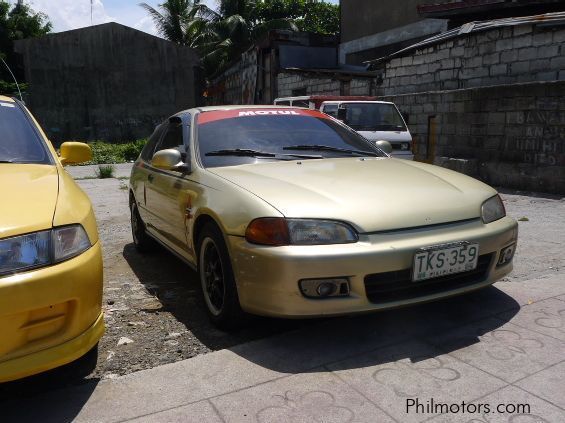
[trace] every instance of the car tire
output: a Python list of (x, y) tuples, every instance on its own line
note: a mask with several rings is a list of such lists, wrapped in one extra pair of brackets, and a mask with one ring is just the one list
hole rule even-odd
[(222, 233), (216, 225), (208, 224), (202, 229), (198, 239), (198, 271), (205, 305), (211, 321), (220, 329), (231, 330), (242, 326), (246, 319), (246, 315), (241, 308), (230, 258)]
[(145, 224), (142, 220), (137, 207), (135, 201), (132, 201), (130, 205), (130, 216), (132, 235), (133, 240), (136, 250), (141, 253), (145, 253), (150, 252), (155, 250), (156, 244), (154, 240), (147, 234)]

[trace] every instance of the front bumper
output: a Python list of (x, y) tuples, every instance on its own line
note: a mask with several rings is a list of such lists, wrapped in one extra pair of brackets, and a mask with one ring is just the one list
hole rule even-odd
[(104, 332), (104, 325), (101, 304), (103, 283), (101, 249), (99, 241), (83, 254), (64, 262), (51, 266), (0, 278), (0, 383), (28, 376), (66, 364), (80, 357), (94, 347)]
[[(432, 227), (375, 234), (362, 234), (358, 242), (354, 244), (315, 246), (266, 247), (250, 244), (243, 237), (229, 236), (229, 247), (241, 305), (245, 311), (255, 314), (284, 317), (314, 317), (351, 314), (398, 307), (437, 299), (459, 294), (489, 285), (512, 271), (512, 263), (497, 267), (496, 263), (501, 249), (517, 241), (517, 222), (510, 218), (506, 217), (487, 225), (483, 224), (480, 219)], [(451, 289), (448, 283), (442, 291), (403, 300), (381, 302), (373, 297), (369, 300), (365, 286), (365, 276), (411, 269), (415, 251), (423, 247), (459, 241), (479, 242), (479, 255), (491, 255), (485, 274), (463, 287), (458, 285)], [(346, 297), (318, 299), (310, 299), (303, 296), (299, 288), (299, 279), (335, 278), (348, 277), (350, 286), (350, 295)]]

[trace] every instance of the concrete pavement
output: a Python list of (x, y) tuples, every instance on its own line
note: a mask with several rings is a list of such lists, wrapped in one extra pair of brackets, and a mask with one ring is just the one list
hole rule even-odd
[[(83, 166), (66, 166), (65, 169), (72, 177), (76, 179), (97, 178), (96, 172), (98, 169), (98, 165), (85, 165)], [(129, 178), (133, 164), (131, 163), (121, 163), (117, 164), (111, 164), (114, 168), (114, 177), (119, 178)], [(108, 165), (102, 165), (105, 166), (110, 166)]]
[(357, 317), (328, 319), (306, 328), (121, 377), (50, 392), (36, 397), (1, 404), (1, 421), (43, 421), (116, 422), (120, 421), (155, 422), (414, 422), (428, 420), (435, 422), (564, 422), (565, 418), (565, 282), (560, 274), (522, 282), (500, 282), (493, 287), (469, 295), (420, 306)]

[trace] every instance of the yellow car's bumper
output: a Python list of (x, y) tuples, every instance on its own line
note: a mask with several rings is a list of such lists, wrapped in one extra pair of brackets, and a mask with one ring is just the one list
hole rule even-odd
[(10, 381), (45, 371), (71, 362), (81, 357), (96, 345), (105, 330), (101, 305), (103, 280), (101, 250), (99, 241), (83, 254), (64, 262), (51, 266), (0, 278), (0, 382)]
[[(429, 301), (466, 292), (492, 284), (512, 270), (512, 262), (502, 266), (496, 266), (501, 249), (517, 242), (517, 224), (512, 218), (504, 218), (485, 226), (478, 220), (426, 228), (362, 235), (357, 243), (340, 245), (267, 247), (249, 244), (243, 237), (229, 236), (229, 247), (241, 305), (245, 311), (256, 314), (286, 317), (313, 317), (360, 313)], [(468, 279), (442, 282), (431, 289), (421, 289), (416, 282), (409, 281), (415, 252), (420, 248), (460, 241), (479, 242), (479, 261), (482, 265), (482, 271)], [(306, 298), (300, 291), (299, 280), (307, 279), (334, 278), (347, 277), (350, 287), (350, 296), (319, 299)], [(405, 276), (404, 289), (387, 294), (371, 293), (374, 279), (386, 280), (397, 276), (389, 272), (396, 272)]]

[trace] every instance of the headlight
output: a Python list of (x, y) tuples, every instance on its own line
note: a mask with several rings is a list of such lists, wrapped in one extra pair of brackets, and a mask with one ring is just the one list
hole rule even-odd
[(0, 240), (0, 275), (7, 273), (12, 273), (46, 265), (50, 263), (51, 259), (50, 248), (51, 241), (50, 231), (43, 231), (16, 237), (8, 238)]
[(81, 225), (71, 225), (10, 238), (0, 240), (0, 275), (15, 273), (49, 265), (69, 259), (83, 252), (92, 246), (86, 233)]
[(481, 215), (482, 219), (485, 224), (498, 220), (506, 216), (506, 213), (504, 205), (499, 195), (497, 195), (487, 200), (482, 204), (481, 211)]
[(357, 242), (358, 238), (357, 234), (348, 224), (336, 221), (311, 219), (258, 218), (251, 222), (246, 231), (246, 240), (251, 243), (274, 246), (293, 245), (319, 245), (353, 243)]

